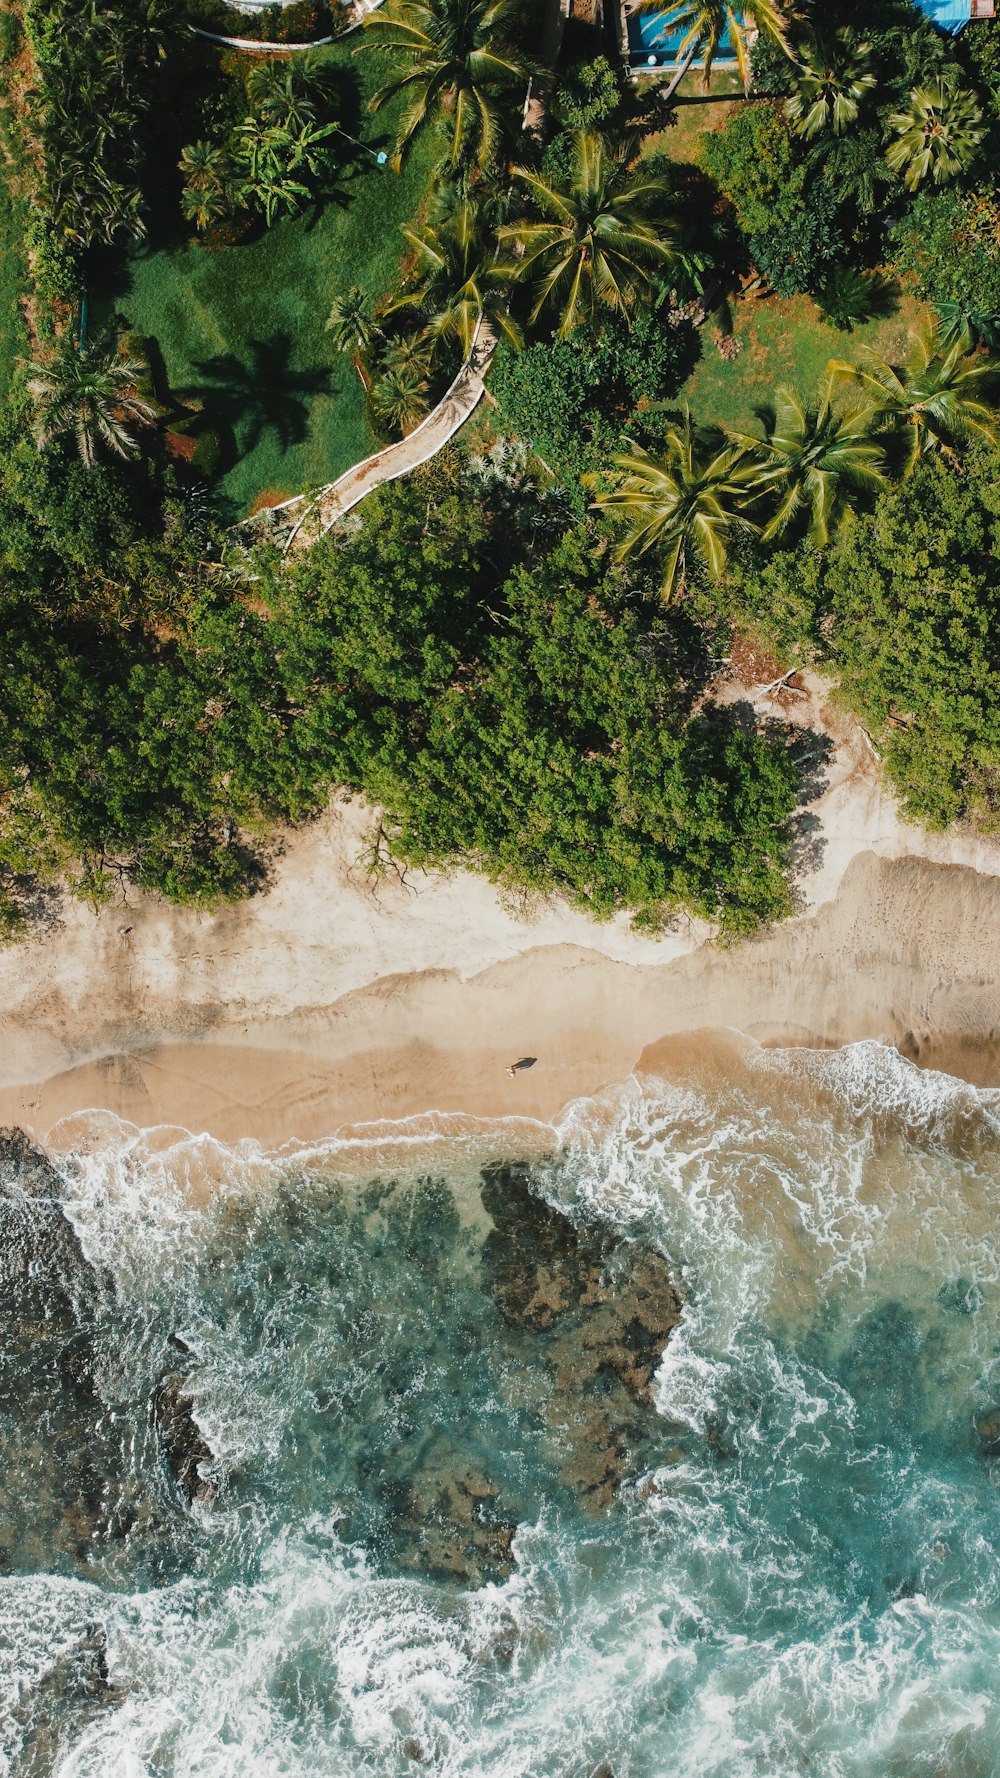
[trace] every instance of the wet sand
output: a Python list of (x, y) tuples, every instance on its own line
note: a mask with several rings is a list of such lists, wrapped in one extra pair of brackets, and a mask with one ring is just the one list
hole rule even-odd
[[(31, 1056), (31, 1031), (20, 1044), (8, 1018), (5, 1051), (8, 1082), (0, 1091), (0, 1124), (18, 1124), (42, 1140), (59, 1119), (96, 1106), (144, 1127), (165, 1122), (230, 1141), (249, 1136), (269, 1147), (326, 1136), (346, 1126), (439, 1111), (478, 1118), (523, 1117), (551, 1123), (568, 1101), (656, 1065), (655, 1045), (678, 1034), (697, 1051), (700, 1028), (732, 1028), (763, 1044), (828, 1047), (867, 1037), (893, 1043), (921, 1065), (945, 1068), (981, 1084), (1000, 1084), (1000, 880), (959, 866), (936, 866), (912, 857), (889, 862), (864, 854), (851, 864), (837, 897), (814, 914), (732, 950), (705, 943), (660, 963), (628, 962), (572, 944), (536, 946), (466, 978), (456, 970), (415, 970), (282, 1017), (223, 1017), (200, 1031), (151, 1029), (137, 1017), (128, 1042), (81, 1058), (68, 1068), (44, 1067), (50, 1033), (44, 1032), (33, 1082), (15, 1078), (19, 1059)], [(507, 1065), (526, 1054), (538, 1059), (509, 1079)]]

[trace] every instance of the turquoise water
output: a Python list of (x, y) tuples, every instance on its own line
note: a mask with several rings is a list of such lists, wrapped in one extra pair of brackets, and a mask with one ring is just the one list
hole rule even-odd
[[(633, 60), (645, 60), (652, 53), (665, 63), (676, 61), (678, 50), (686, 35), (684, 27), (673, 27), (660, 15), (652, 13), (631, 16), (628, 23), (629, 45)], [(732, 45), (728, 24), (722, 36), (717, 62), (722, 63), (733, 59)], [(700, 67), (700, 59), (696, 58), (694, 65)]]
[(972, 9), (972, 0), (917, 0), (918, 6), (942, 29), (955, 33), (970, 21)]
[[(633, 62), (645, 62), (652, 54), (665, 65), (675, 62), (686, 31), (682, 28), (669, 25), (670, 9), (666, 7), (664, 14), (650, 13), (630, 16), (628, 23), (629, 46)], [(942, 29), (955, 34), (969, 22), (971, 14), (971, 0), (916, 0), (916, 5)], [(727, 24), (720, 46), (718, 61), (722, 63), (732, 59), (732, 47), (729, 29)]]
[(101, 1121), (55, 1171), (8, 1149), (0, 1247), (0, 1772), (66, 1778), (390, 1778), (422, 1771), (502, 1778), (987, 1778), (1000, 1770), (1000, 1096), (923, 1073), (873, 1043), (830, 1054), (741, 1051), (722, 1041), (677, 1055), (668, 1079), (635, 1081), (569, 1109), (548, 1161), (484, 1167), (482, 1150), (444, 1133), (429, 1160), (386, 1131), (375, 1178), (334, 1143), (276, 1159)]

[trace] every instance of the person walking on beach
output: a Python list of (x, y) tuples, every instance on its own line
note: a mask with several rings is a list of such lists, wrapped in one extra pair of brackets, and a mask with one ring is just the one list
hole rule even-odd
[(537, 1058), (529, 1056), (523, 1057), (514, 1063), (508, 1066), (506, 1072), (509, 1078), (513, 1079), (517, 1073), (521, 1070), (530, 1068), (535, 1065)]

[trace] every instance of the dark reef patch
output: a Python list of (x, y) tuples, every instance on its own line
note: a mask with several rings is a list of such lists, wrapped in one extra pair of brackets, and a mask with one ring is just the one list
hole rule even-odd
[(538, 1334), (554, 1382), (546, 1417), (565, 1442), (561, 1476), (596, 1509), (608, 1506), (625, 1475), (633, 1469), (653, 1412), (651, 1381), (668, 1339), (682, 1308), (665, 1259), (650, 1248), (618, 1239), (594, 1226), (582, 1229), (534, 1192), (527, 1169), (506, 1167), (487, 1170), (483, 1177), (483, 1202), (495, 1225), (483, 1248), (483, 1285), (510, 1326)]

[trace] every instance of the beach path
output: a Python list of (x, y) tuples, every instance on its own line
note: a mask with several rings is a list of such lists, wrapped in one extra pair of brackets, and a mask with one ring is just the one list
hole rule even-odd
[(299, 505), (303, 508), (292, 529), (286, 548), (306, 548), (342, 519), (378, 486), (399, 478), (433, 458), (452, 439), (476, 409), (484, 393), (484, 380), (497, 343), (496, 334), (487, 322), (480, 322), (473, 339), (472, 349), (441, 401), (410, 434), (361, 462), (313, 496), (300, 496), (280, 509), (290, 512)]

